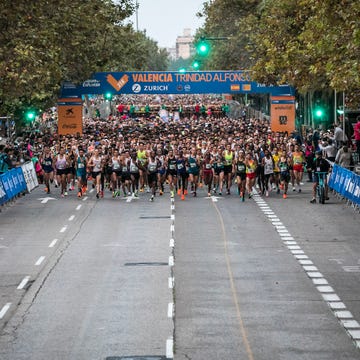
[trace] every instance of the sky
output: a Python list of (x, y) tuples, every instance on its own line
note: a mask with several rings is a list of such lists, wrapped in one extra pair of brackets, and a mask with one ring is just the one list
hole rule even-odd
[[(190, 28), (193, 34), (195, 34), (196, 29), (203, 25), (203, 19), (196, 16), (196, 13), (202, 10), (202, 4), (207, 0), (137, 0), (139, 5), (138, 16), (138, 26), (139, 30), (146, 30), (147, 36), (156, 41), (160, 47), (174, 47), (177, 36), (183, 35), (183, 29)], [(135, 15), (130, 18), (136, 30), (136, 17)]]

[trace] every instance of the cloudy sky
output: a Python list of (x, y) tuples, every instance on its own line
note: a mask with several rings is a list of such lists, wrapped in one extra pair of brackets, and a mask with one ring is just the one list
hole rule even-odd
[[(138, 26), (139, 30), (146, 30), (146, 35), (158, 42), (159, 47), (172, 47), (175, 45), (176, 37), (183, 34), (183, 28), (190, 28), (193, 34), (203, 23), (202, 19), (197, 18), (196, 13), (200, 11), (205, 0), (137, 0), (139, 5), (138, 16)], [(136, 17), (135, 15), (130, 18), (136, 30)]]

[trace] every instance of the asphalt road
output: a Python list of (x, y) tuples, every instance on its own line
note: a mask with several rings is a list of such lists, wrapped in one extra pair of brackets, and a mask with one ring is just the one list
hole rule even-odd
[(20, 199), (0, 213), (0, 359), (119, 359), (124, 358), (159, 359), (172, 356), (176, 359), (265, 359), (312, 359), (360, 359), (360, 291), (359, 287), (360, 271), (359, 214), (333, 195), (326, 205), (310, 204), (310, 187), (306, 184), (301, 194), (291, 192), (286, 200), (272, 192), (268, 198), (256, 196), (242, 204), (234, 192), (229, 196), (207, 198), (204, 190), (200, 190), (197, 198), (188, 197), (182, 202), (177, 196), (173, 204), (167, 192), (150, 203), (148, 193), (140, 194), (139, 199), (115, 199), (107, 192), (104, 199), (96, 200), (94, 192), (79, 201), (74, 193), (62, 200), (56, 190), (47, 201), (40, 188)]

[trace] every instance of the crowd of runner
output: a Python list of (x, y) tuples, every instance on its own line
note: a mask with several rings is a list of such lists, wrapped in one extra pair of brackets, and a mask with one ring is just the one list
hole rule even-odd
[(103, 198), (105, 192), (114, 198), (119, 197), (138, 197), (141, 192), (151, 192), (150, 201), (154, 201), (156, 195), (163, 195), (165, 191), (170, 193), (171, 197), (179, 196), (181, 200), (185, 200), (186, 196), (197, 196), (200, 188), (204, 188), (208, 196), (236, 195), (243, 201), (251, 197), (256, 189), (265, 196), (277, 196), (286, 199), (290, 190), (293, 194), (302, 192), (304, 171), (307, 173), (307, 181), (313, 182), (313, 172), (321, 165), (321, 171), (329, 170), (322, 157), (345, 164), (351, 151), (335, 137), (336, 131), (320, 132), (310, 132), (305, 137), (295, 132), (291, 134), (272, 132), (269, 124), (265, 119), (216, 117), (211, 114), (200, 114), (194, 111), (191, 116), (165, 122), (158, 118), (124, 116), (124, 112), (119, 111), (109, 119), (91, 118), (85, 119), (83, 136), (59, 136), (50, 132), (46, 132), (40, 136), (32, 136), (16, 146), (9, 146), (0, 150), (8, 155), (10, 167), (31, 159), (34, 163), (40, 182), (47, 193), (59, 192), (63, 198), (72, 190), (80, 199), (88, 190), (89, 186), (96, 189), (96, 198)]

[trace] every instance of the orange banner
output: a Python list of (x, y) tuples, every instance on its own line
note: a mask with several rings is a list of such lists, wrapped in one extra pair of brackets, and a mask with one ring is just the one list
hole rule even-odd
[(74, 134), (78, 134), (76, 133), (82, 134), (82, 121), (83, 113), (82, 98), (66, 98), (64, 99), (58, 99), (58, 134), (63, 135)]
[(275, 132), (286, 132), (289, 134), (295, 130), (295, 97), (291, 96), (273, 96), (270, 98), (271, 102), (271, 130)]

